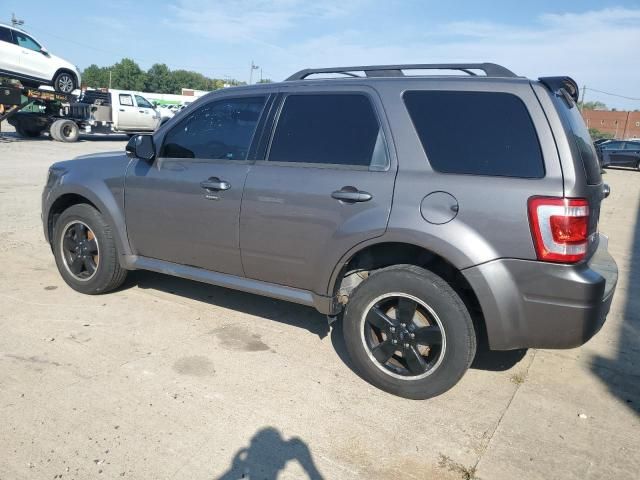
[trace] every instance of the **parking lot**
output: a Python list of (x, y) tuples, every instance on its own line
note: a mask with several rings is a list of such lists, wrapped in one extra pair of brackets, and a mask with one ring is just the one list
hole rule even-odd
[(88, 153), (124, 149), (126, 137), (86, 138), (75, 144), (19, 138), (3, 123), (0, 142), (0, 480), (53, 478), (218, 479), (487, 479), (632, 479), (640, 472), (640, 192), (640, 171), (609, 170), (604, 177), (613, 192), (602, 208), (600, 230), (610, 236), (609, 249), (619, 264), (620, 280), (608, 322), (594, 339), (579, 349), (559, 351), (480, 352), (470, 371), (454, 389), (430, 401), (412, 401), (391, 396), (365, 383), (351, 370), (338, 328), (328, 329), (326, 319), (311, 308), (146, 272), (135, 272), (117, 293), (87, 297), (69, 289), (58, 274), (51, 251), (43, 238), (40, 216), (40, 194), (50, 163)]

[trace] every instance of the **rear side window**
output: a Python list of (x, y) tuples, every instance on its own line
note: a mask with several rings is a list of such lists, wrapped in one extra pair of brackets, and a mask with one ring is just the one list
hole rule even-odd
[(432, 168), (437, 171), (445, 173), (531, 178), (543, 178), (545, 171), (541, 150), (532, 120), (523, 102), (516, 96), (508, 93), (441, 91), (409, 91), (404, 94), (404, 101)]
[(384, 168), (387, 162), (386, 151), (380, 127), (372, 105), (368, 97), (362, 94), (294, 94), (287, 96), (280, 115), (270, 150), (269, 161), (337, 165)]
[(0, 26), (0, 41), (8, 42), (9, 43), (13, 43), (12, 35), (10, 30), (6, 28)]
[[(554, 96), (554, 103), (564, 118), (563, 125), (570, 139), (572, 138), (578, 154), (583, 165), (588, 185), (598, 185), (602, 180), (600, 169), (600, 165), (598, 161), (596, 152), (590, 135), (581, 114), (576, 105), (567, 95), (561, 96)], [(622, 146), (622, 142), (620, 142), (620, 147)]]

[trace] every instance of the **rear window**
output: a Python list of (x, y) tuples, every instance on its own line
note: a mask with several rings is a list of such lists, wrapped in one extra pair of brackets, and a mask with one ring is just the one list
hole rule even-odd
[(6, 28), (0, 26), (0, 41), (8, 42), (9, 43), (13, 43), (13, 39), (10, 30)]
[(404, 101), (433, 170), (446, 173), (531, 178), (543, 178), (545, 173), (541, 150), (535, 128), (524, 103), (516, 96), (509, 93), (441, 91), (409, 91), (404, 94)]

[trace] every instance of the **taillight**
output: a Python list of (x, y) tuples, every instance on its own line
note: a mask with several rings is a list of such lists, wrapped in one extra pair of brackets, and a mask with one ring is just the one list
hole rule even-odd
[(565, 263), (575, 263), (583, 259), (587, 252), (589, 234), (588, 230), (589, 222), (589, 207), (587, 199), (575, 199), (551, 197), (531, 197), (528, 202), (530, 225), (538, 259), (543, 261)]

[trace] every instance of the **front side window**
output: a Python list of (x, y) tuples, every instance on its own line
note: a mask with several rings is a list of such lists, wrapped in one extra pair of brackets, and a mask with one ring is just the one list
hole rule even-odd
[(533, 123), (524, 103), (515, 95), (498, 92), (434, 91), (409, 91), (404, 94), (404, 101), (429, 162), (434, 170), (445, 173), (531, 178), (543, 178), (545, 172), (541, 148)]
[(367, 96), (362, 94), (292, 94), (287, 97), (282, 109), (274, 135), (269, 155), (269, 161), (337, 165), (385, 168), (387, 161), (386, 150), (380, 127), (371, 102)]
[(119, 98), (120, 105), (125, 106), (133, 106), (133, 100), (131, 95), (127, 94), (121, 94), (120, 93)]
[(39, 52), (41, 49), (41, 47), (34, 39), (23, 33), (18, 31), (14, 31), (13, 34), (16, 43), (21, 47)]
[(166, 135), (160, 156), (167, 158), (180, 158), (246, 160), (254, 133), (265, 103), (265, 96), (221, 100), (216, 102), (211, 102), (198, 108), (185, 118)]
[(621, 142), (609, 142), (602, 146), (603, 151), (604, 150), (615, 150), (622, 149), (623, 147), (623, 143)]
[(626, 142), (624, 148), (626, 150), (640, 150), (640, 142)]
[(138, 95), (135, 95), (135, 97), (138, 107), (147, 108), (153, 108), (153, 105), (149, 102), (143, 97)]
[(13, 39), (11, 34), (11, 30), (8, 29), (0, 26), (0, 41), (11, 43), (13, 43)]

